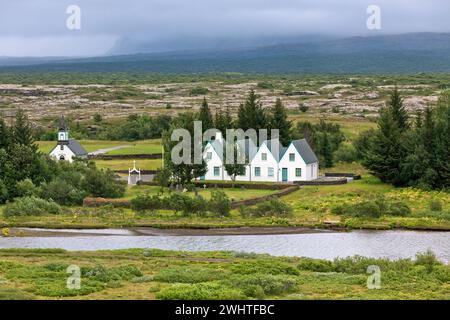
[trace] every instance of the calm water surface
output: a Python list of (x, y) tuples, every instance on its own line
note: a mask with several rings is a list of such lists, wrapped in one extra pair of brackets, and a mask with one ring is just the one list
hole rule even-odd
[[(389, 231), (370, 231), (332, 232), (301, 234), (277, 235), (231, 235), (209, 236), (135, 236), (132, 231), (122, 230), (101, 230), (99, 235), (39, 237), (20, 237), (0, 238), (0, 248), (60, 248), (68, 250), (91, 250), (141, 248), (153, 248), (170, 250), (201, 251), (224, 250), (263, 253), (279, 256), (302, 256), (327, 259), (357, 255), (372, 257), (386, 257), (391, 259), (406, 258), (413, 258), (417, 252), (422, 252), (428, 249), (432, 249), (442, 261), (450, 262), (450, 232)], [(92, 229), (80, 232), (93, 233)]]

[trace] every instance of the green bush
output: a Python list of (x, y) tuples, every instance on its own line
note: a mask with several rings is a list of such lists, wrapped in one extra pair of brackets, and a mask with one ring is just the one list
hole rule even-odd
[(302, 259), (297, 267), (301, 270), (313, 271), (318, 272), (332, 272), (334, 271), (334, 267), (332, 262), (331, 261), (323, 260), (308, 258), (302, 258)]
[(116, 198), (121, 197), (124, 195), (126, 188), (126, 182), (121, 180), (116, 179), (114, 172), (110, 170), (98, 170), (94, 168), (90, 168), (86, 173), (82, 183), (84, 191), (85, 190), (91, 195), (95, 197), (112, 198)]
[(208, 204), (206, 200), (199, 196), (193, 198), (186, 194), (175, 192), (177, 193), (173, 193), (168, 197), (164, 199), (164, 208), (170, 209), (176, 212), (181, 212), (185, 216), (189, 216), (193, 214), (202, 215), (206, 213), (208, 208)]
[(358, 160), (358, 155), (355, 148), (350, 144), (341, 144), (338, 149), (334, 152), (334, 157), (335, 161), (341, 162), (345, 162), (350, 163)]
[(56, 203), (51, 200), (48, 201), (40, 198), (34, 197), (28, 197), (16, 198), (13, 203), (8, 203), (4, 211), (4, 215), (7, 217), (18, 216), (36, 216), (50, 214), (61, 214), (62, 212), (61, 207)]
[(41, 197), (45, 199), (50, 199), (62, 205), (79, 205), (83, 203), (83, 199), (88, 195), (85, 191), (75, 188), (71, 183), (64, 179), (58, 177), (50, 182), (42, 185)]
[(411, 210), (409, 206), (405, 203), (400, 201), (391, 202), (385, 199), (384, 195), (373, 195), (359, 202), (353, 204), (339, 205), (332, 208), (331, 211), (332, 213), (340, 215), (346, 215), (354, 217), (367, 217), (378, 218), (384, 214), (398, 216), (405, 216), (411, 214)]
[(258, 274), (252, 274), (250, 275), (232, 275), (223, 282), (232, 288), (239, 288), (248, 296), (258, 298), (265, 295), (278, 295), (291, 292), (295, 289), (296, 283), (295, 278), (284, 275)]
[(226, 271), (211, 268), (199, 267), (193, 266), (195, 267), (178, 267), (166, 268), (159, 271), (159, 273), (154, 276), (154, 280), (156, 281), (172, 283), (194, 283), (210, 281), (217, 280), (225, 278), (227, 275)]
[(260, 260), (256, 261), (248, 261), (231, 264), (233, 265), (229, 268), (233, 273), (242, 274), (260, 274), (283, 275), (300, 275), (299, 270), (289, 264), (283, 262), (272, 260)]
[(292, 209), (289, 204), (282, 201), (278, 198), (275, 197), (269, 200), (259, 203), (253, 208), (240, 207), (239, 210), (240, 214), (244, 217), (252, 217), (250, 216), (259, 217), (288, 217), (292, 215)]
[(411, 210), (409, 206), (406, 203), (399, 201), (395, 202), (393, 202), (389, 204), (387, 209), (386, 214), (396, 216), (405, 216), (411, 214)]
[(190, 91), (190, 95), (194, 95), (192, 96), (199, 95), (204, 95), (208, 94), (209, 90), (206, 88), (197, 86), (197, 87), (192, 88)]
[(131, 207), (134, 210), (140, 212), (150, 210), (148, 211), (153, 211), (161, 208), (162, 204), (160, 197), (156, 196), (151, 196), (147, 194), (143, 194), (145, 195), (139, 195), (130, 201)]
[(156, 294), (156, 299), (167, 300), (239, 300), (247, 298), (241, 291), (233, 288), (229, 288), (224, 284), (217, 282), (212, 282), (210, 283), (182, 284), (177, 284), (163, 289)]
[(105, 267), (100, 265), (93, 267), (81, 267), (81, 276), (104, 283), (110, 283), (114, 281), (129, 280), (139, 277), (143, 276), (142, 272), (134, 265), (128, 265), (116, 267), (109, 268), (105, 268)]
[(38, 188), (35, 186), (31, 179), (24, 179), (26, 180), (18, 181), (16, 184), (16, 192), (18, 197), (37, 196), (39, 192)]
[(211, 192), (211, 198), (208, 206), (210, 211), (220, 216), (229, 216), (230, 214), (231, 206), (231, 202), (229, 198), (226, 194), (226, 193), (220, 190), (215, 190)]
[(437, 258), (434, 252), (433, 252), (429, 249), (425, 252), (416, 254), (416, 257), (415, 264), (418, 265), (424, 266), (427, 272), (431, 273), (436, 265), (440, 265), (441, 263)]
[(429, 209), (432, 211), (439, 212), (443, 210), (443, 206), (441, 201), (439, 200), (431, 200), (429, 204)]

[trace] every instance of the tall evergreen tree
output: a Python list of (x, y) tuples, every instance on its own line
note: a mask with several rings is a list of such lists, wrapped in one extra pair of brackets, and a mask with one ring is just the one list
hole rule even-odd
[(15, 121), (12, 129), (13, 133), (12, 138), (14, 143), (29, 147), (36, 151), (38, 147), (34, 143), (33, 133), (32, 132), (32, 128), (27, 116), (22, 109), (20, 109), (16, 112)]
[(271, 126), (270, 124), (271, 129), (279, 129), (279, 138), (281, 143), (286, 146), (291, 142), (291, 123), (288, 119), (287, 111), (283, 105), (281, 99), (277, 98), (275, 106), (272, 112), (272, 116), (270, 120)]
[(397, 86), (392, 93), (391, 93), (389, 105), (388, 106), (394, 120), (397, 124), (400, 130), (403, 131), (407, 130), (409, 128), (408, 119), (408, 114), (404, 106), (403, 105), (403, 100), (397, 88)]
[(259, 129), (268, 129), (268, 123), (266, 114), (255, 92), (251, 90), (248, 95), (244, 104), (240, 105), (238, 112), (237, 126), (245, 131), (245, 130), (250, 129), (254, 129), (258, 132)]
[(205, 97), (204, 97), (201, 108), (200, 109), (198, 117), (199, 121), (202, 121), (202, 129), (205, 130), (213, 128), (214, 124), (212, 115), (210, 111), (208, 103)]
[(320, 154), (322, 155), (324, 163), (324, 167), (332, 167), (333, 165), (333, 152), (331, 144), (327, 133), (323, 133), (321, 138), (320, 149)]
[(400, 167), (402, 160), (402, 156), (401, 132), (389, 109), (385, 108), (381, 108), (378, 120), (378, 128), (365, 155), (363, 163), (372, 173), (383, 181), (396, 185), (400, 185)]
[(219, 129), (223, 136), (224, 137), (226, 138), (226, 130), (234, 128), (234, 123), (230, 112), (228, 108), (224, 111), (217, 111), (215, 115), (214, 124), (214, 128)]

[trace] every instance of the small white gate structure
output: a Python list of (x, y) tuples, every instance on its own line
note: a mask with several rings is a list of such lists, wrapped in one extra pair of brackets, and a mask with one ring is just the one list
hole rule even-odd
[[(141, 181), (141, 170), (138, 170), (136, 167), (136, 162), (134, 159), (134, 165), (132, 169), (129, 169), (128, 182), (129, 185), (134, 185)], [(132, 179), (132, 175), (136, 175), (137, 173), (137, 179)]]

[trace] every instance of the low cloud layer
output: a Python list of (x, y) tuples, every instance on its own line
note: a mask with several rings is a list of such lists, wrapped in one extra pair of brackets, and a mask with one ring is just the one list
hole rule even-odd
[[(184, 38), (193, 39), (211, 39), (215, 38), (240, 39), (256, 39), (260, 37), (284, 37), (314, 34), (322, 34), (338, 36), (363, 35), (378, 33), (390, 34), (395, 33), (430, 31), (439, 32), (450, 32), (450, 21), (447, 16), (450, 11), (450, 2), (446, 0), (344, 0), (340, 1), (330, 0), (165, 0), (68, 0), (20, 0), (16, 1), (3, 1), (0, 5), (0, 55), (21, 56), (35, 56), (62, 55), (66, 56), (95, 55), (106, 53), (114, 44), (117, 39), (130, 38), (153, 42), (170, 43), (170, 39)], [(381, 8), (382, 26), (381, 31), (369, 31), (366, 27), (367, 14), (366, 10), (369, 5), (377, 5)], [(78, 5), (81, 9), (81, 30), (70, 30), (65, 26), (68, 15), (65, 11), (69, 5)], [(169, 44), (159, 49), (171, 49)]]

